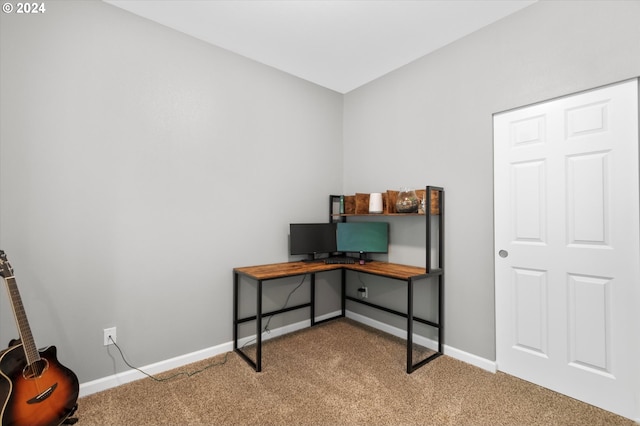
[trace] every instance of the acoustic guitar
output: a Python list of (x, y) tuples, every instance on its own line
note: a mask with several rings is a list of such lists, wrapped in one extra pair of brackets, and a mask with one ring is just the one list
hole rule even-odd
[(5, 426), (51, 426), (63, 424), (76, 409), (79, 390), (79, 384), (76, 375), (69, 369), (60, 364), (57, 359), (55, 346), (51, 346), (39, 351), (36, 347), (19, 293), (13, 271), (3, 250), (0, 250), (0, 275), (4, 278), (19, 331), (20, 339), (11, 341), (9, 348), (0, 352), (0, 425)]

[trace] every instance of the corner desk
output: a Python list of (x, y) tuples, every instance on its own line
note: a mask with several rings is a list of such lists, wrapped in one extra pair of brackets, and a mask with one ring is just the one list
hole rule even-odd
[[(406, 330), (407, 334), (406, 343), (407, 361), (406, 370), (409, 374), (442, 354), (442, 288), (439, 289), (438, 321), (434, 322), (414, 316), (413, 307), (414, 281), (432, 276), (442, 275), (442, 269), (428, 270), (424, 268), (373, 260), (363, 264), (326, 264), (322, 262), (309, 262), (299, 261), (233, 268), (234, 284), (233, 327), (234, 349), (256, 372), (262, 371), (262, 318), (302, 308), (310, 308), (310, 316), (311, 326), (346, 316), (346, 299), (407, 318)], [(346, 295), (346, 271), (351, 271), (384, 277), (403, 282), (407, 284), (407, 303), (406, 312), (397, 311)], [(270, 312), (262, 312), (262, 297), (263, 283), (272, 280), (301, 275), (310, 275), (310, 302), (297, 305)], [(341, 314), (321, 321), (315, 321), (315, 274), (335, 270), (341, 270)], [(438, 351), (417, 363), (413, 363), (413, 326), (414, 320), (438, 329)], [(256, 315), (239, 319), (240, 283), (240, 275), (257, 281), (256, 292)], [(255, 360), (251, 359), (238, 345), (238, 325), (251, 321), (256, 321), (256, 337)], [(440, 287), (443, 280), (438, 279)]]

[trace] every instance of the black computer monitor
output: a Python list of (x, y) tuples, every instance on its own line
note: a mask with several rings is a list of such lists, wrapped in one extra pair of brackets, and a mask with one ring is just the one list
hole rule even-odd
[(336, 252), (336, 223), (295, 223), (290, 225), (290, 255), (307, 255), (307, 260), (313, 260), (317, 254), (331, 253)]
[(339, 222), (337, 225), (337, 251), (347, 253), (359, 253), (361, 259), (366, 259), (368, 253), (388, 253), (388, 246), (389, 224), (386, 222)]

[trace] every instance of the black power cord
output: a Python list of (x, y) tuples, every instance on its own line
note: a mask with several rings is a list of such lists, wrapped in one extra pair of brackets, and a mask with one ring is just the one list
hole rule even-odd
[[(229, 352), (226, 352), (224, 358), (221, 362), (209, 364), (203, 368), (192, 372), (179, 372), (165, 378), (159, 378), (144, 371), (128, 362), (120, 346), (114, 341), (109, 334), (108, 340), (116, 347), (120, 354), (123, 361), (129, 368), (133, 369), (158, 382), (163, 382), (168, 381), (180, 376), (190, 377), (216, 366), (225, 365), (228, 359)], [(288, 295), (285, 301), (283, 308), (286, 308), (292, 295), (297, 289), (301, 287), (305, 280), (307, 275), (305, 274), (300, 282)], [(269, 324), (274, 315), (268, 317), (268, 319), (264, 327), (263, 332), (270, 334)], [(255, 338), (243, 344), (242, 348), (243, 348), (257, 339)]]
[[(308, 274), (305, 274), (299, 284), (293, 289), (291, 291), (288, 295), (282, 308), (282, 309), (286, 308), (293, 293), (301, 287), (305, 280)], [(265, 333), (270, 334), (271, 330), (269, 328), (269, 324), (274, 315), (270, 315), (264, 327), (262, 332)], [(256, 341), (257, 337), (245, 342), (240, 349), (244, 349), (248, 345)]]
[(229, 352), (226, 352), (224, 358), (221, 362), (207, 364), (204, 368), (191, 372), (182, 372), (176, 373), (168, 377), (164, 378), (159, 378), (148, 373), (139, 368), (132, 365), (127, 361), (125, 356), (122, 350), (118, 344), (109, 335), (108, 338), (118, 350), (125, 364), (129, 367), (137, 371), (158, 382), (163, 382), (171, 380), (179, 376), (183, 376), (190, 377), (194, 375), (198, 374), (211, 368), (217, 366), (225, 365), (228, 359)]

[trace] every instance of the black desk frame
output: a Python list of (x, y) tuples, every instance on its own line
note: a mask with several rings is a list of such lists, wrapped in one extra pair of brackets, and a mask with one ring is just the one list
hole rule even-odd
[[(407, 373), (410, 374), (417, 369), (443, 354), (442, 327), (442, 318), (440, 314), (442, 306), (439, 302), (439, 322), (434, 322), (415, 316), (413, 312), (413, 304), (414, 280), (425, 278), (435, 275), (441, 277), (442, 273), (438, 272), (419, 276), (411, 277), (406, 280), (407, 286), (407, 312), (405, 313), (350, 296), (344, 296), (345, 299), (406, 318), (407, 322), (406, 328), (407, 334), (406, 340), (407, 358), (406, 364), (407, 368)], [(413, 322), (416, 321), (438, 329), (439, 338), (438, 339), (438, 350), (428, 357), (416, 363), (413, 363)], [(438, 279), (438, 295), (442, 294), (442, 280)], [(380, 275), (364, 271), (357, 271), (374, 275)]]
[[(262, 318), (284, 313), (305, 308), (310, 308), (310, 319), (312, 327), (318, 324), (340, 318), (345, 316), (346, 309), (345, 298), (345, 274), (344, 270), (341, 271), (342, 277), (341, 291), (342, 293), (341, 314), (333, 317), (324, 319), (320, 321), (315, 321), (315, 272), (284, 276), (267, 279), (257, 279), (256, 296), (257, 300), (256, 315), (243, 318), (238, 318), (240, 291), (239, 279), (241, 274), (234, 270), (234, 351), (239, 354), (242, 358), (258, 372), (262, 371), (261, 359), (262, 361)], [(310, 275), (310, 302), (264, 313), (262, 311), (262, 287), (264, 282), (293, 276)], [(238, 345), (238, 325), (250, 321), (256, 321), (256, 361), (252, 360)]]
[[(244, 360), (258, 372), (262, 371), (262, 318), (271, 316), (299, 309), (310, 308), (310, 319), (312, 327), (318, 324), (346, 316), (346, 300), (353, 301), (403, 317), (407, 319), (407, 336), (406, 340), (407, 360), (406, 370), (408, 374), (443, 354), (441, 309), (439, 305), (439, 322), (434, 322), (414, 316), (413, 309), (414, 281), (437, 275), (440, 295), (442, 291), (442, 272), (439, 270), (429, 273), (424, 272), (400, 278), (384, 272), (379, 269), (368, 271), (365, 266), (359, 267), (348, 265), (327, 265), (328, 267), (319, 271), (301, 271), (262, 279), (247, 273), (242, 272), (242, 268), (234, 269), (234, 327), (233, 331), (234, 339), (234, 351), (240, 355)], [(346, 274), (349, 269), (356, 272), (369, 274), (406, 282), (407, 286), (407, 312), (403, 313), (392, 309), (346, 295)], [(264, 282), (293, 276), (310, 275), (310, 302), (268, 312), (263, 312), (262, 305), (262, 294)], [(315, 321), (315, 273), (320, 272), (330, 271), (341, 269), (341, 313), (333, 317), (324, 319), (320, 321)], [(413, 321), (415, 321), (434, 327), (439, 330), (438, 350), (428, 357), (416, 363), (413, 362)], [(240, 295), (240, 275), (256, 280), (256, 315), (238, 318)], [(256, 348), (255, 361), (250, 358), (238, 344), (238, 325), (251, 321), (256, 321)], [(384, 262), (374, 262), (380, 265), (394, 265)], [(267, 266), (277, 267), (277, 264)]]

